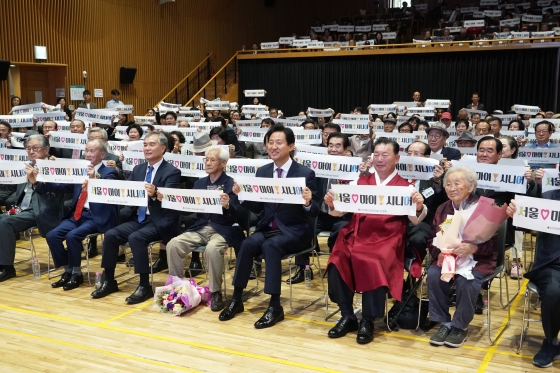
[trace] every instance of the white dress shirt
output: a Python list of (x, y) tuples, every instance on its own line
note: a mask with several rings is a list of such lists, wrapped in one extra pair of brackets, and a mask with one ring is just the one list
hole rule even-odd
[[(84, 203), (84, 208), (89, 209), (89, 201), (88, 203), (89, 197), (89, 193), (87, 198), (85, 202)], [(103, 163), (101, 161), (98, 165), (94, 166), (94, 169), (96, 173), (97, 173), (99, 169)]]

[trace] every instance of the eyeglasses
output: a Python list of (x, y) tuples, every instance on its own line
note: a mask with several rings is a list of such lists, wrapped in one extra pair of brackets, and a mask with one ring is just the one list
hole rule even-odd
[(429, 133), (427, 137), (429, 138), (438, 139), (440, 139), (442, 136), (442, 134), (436, 133), (437, 134), (432, 133), (430, 135)]
[(215, 163), (220, 162), (220, 159), (218, 158), (209, 158), (205, 157), (204, 159), (203, 157), (203, 162), (206, 163)]
[(545, 134), (549, 132), (548, 130), (540, 130), (535, 132), (538, 134)]
[(42, 149), (44, 148), (37, 146), (33, 146), (35, 147), (27, 147), (24, 149), (28, 152), (37, 152)]

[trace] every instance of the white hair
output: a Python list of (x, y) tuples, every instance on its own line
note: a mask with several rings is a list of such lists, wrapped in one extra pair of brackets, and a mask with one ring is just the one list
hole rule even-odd
[(217, 151), (219, 156), (220, 160), (225, 161), (229, 161), (229, 152), (224, 148), (220, 146), (213, 146), (209, 148), (205, 151), (206, 156), (207, 155), (212, 151)]
[(459, 172), (463, 173), (465, 180), (469, 187), (473, 186), (473, 191), (470, 193), (474, 195), (476, 191), (478, 177), (476, 173), (472, 168), (467, 166), (462, 165), (460, 166), (455, 166), (450, 168), (446, 173), (444, 177), (443, 184), (445, 187), (448, 178), (451, 174)]

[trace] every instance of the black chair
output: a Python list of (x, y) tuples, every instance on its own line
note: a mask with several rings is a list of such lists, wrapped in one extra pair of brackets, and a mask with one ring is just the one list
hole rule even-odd
[(432, 33), (433, 36), (438, 37), (443, 37), (443, 29), (434, 29)]

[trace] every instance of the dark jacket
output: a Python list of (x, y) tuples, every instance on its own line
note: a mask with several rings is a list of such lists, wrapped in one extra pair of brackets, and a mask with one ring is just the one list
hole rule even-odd
[(447, 147), (443, 147), (441, 152), (442, 156), (448, 160), (448, 161), (453, 160), (460, 160), (461, 158), (461, 154), (459, 150), (457, 149)]

